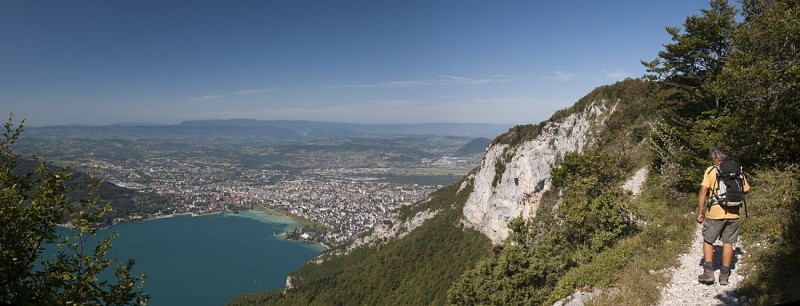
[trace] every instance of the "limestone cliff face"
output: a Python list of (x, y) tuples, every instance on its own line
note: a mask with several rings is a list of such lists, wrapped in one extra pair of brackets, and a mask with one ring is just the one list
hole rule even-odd
[[(597, 130), (602, 128), (605, 119), (613, 112), (616, 104), (605, 101), (595, 101), (582, 110), (560, 120), (546, 123), (537, 137), (523, 142), (514, 147), (504, 144), (496, 144), (489, 147), (486, 152), (477, 172), (472, 180), (473, 190), (468, 199), (463, 210), (462, 222), (486, 235), (495, 244), (501, 244), (508, 236), (508, 222), (513, 218), (521, 216), (527, 219), (535, 216), (542, 193), (550, 187), (551, 167), (558, 158), (568, 152), (581, 151), (593, 142)], [(505, 169), (501, 176), (496, 169), (497, 163), (504, 163)]]
[(425, 210), (418, 213), (409, 219), (404, 221), (400, 220), (396, 215), (392, 215), (385, 219), (386, 222), (380, 222), (375, 225), (371, 234), (363, 237), (357, 238), (347, 249), (348, 252), (356, 248), (363, 246), (374, 246), (384, 244), (390, 239), (401, 239), (429, 219), (437, 215), (439, 211)]

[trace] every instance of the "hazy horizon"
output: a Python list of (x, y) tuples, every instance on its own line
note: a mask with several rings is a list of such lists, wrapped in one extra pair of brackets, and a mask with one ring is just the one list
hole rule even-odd
[[(293, 120), (271, 119), (265, 120), (249, 118), (232, 118), (228, 119), (206, 119), (186, 120), (178, 122), (167, 123), (145, 122), (115, 122), (104, 124), (95, 124), (73, 123), (46, 125), (29, 125), (26, 120), (25, 127), (40, 128), (46, 127), (69, 126), (96, 127), (117, 126), (176, 126), (186, 122), (203, 121), (225, 121), (248, 120), (254, 120), (264, 122), (278, 122), (282, 121), (291, 122), (309, 122), (318, 123), (364, 125), (440, 125), (480, 125), (503, 126), (514, 126), (510, 124), (502, 124), (479, 122), (431, 122), (409, 123), (396, 123), (392, 122), (380, 123), (360, 123), (348, 122), (330, 121), (308, 120)], [(19, 118), (14, 114), (15, 124), (25, 118)]]
[(205, 1), (149, 0), (122, 2), (90, 0), (68, 2), (50, 1), (3, 1), (0, 9), (0, 116), (12, 113), (31, 127), (74, 124), (101, 125), (128, 123), (176, 124), (183, 121), (242, 118), (261, 120), (300, 120), (373, 124), (411, 124), (437, 122), (517, 125), (544, 121), (557, 110), (568, 107), (596, 87), (644, 75), (645, 69), (639, 61), (655, 59), (663, 44), (671, 42), (665, 26), (681, 26), (686, 16), (700, 14), (700, 9), (709, 7), (706, 1), (688, 0), (657, 2), (627, 0), (610, 2), (572, 0), (547, 3), (520, 1), (493, 3), (478, 1), (346, 1), (342, 2), (272, 1)]

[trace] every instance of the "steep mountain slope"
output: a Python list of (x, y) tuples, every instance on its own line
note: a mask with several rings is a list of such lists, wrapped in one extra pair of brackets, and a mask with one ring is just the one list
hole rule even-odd
[(244, 295), (235, 298), (228, 304), (235, 305), (408, 305), (445, 304), (447, 288), (465, 270), (490, 253), (491, 249), (489, 240), (474, 230), (462, 230), (459, 225), (460, 212), (469, 190), (458, 191), (456, 184), (435, 192), (430, 199), (401, 211), (397, 218), (406, 220), (420, 213), (436, 212), (434, 216), (400, 239), (396, 239), (389, 235), (372, 240), (357, 248), (348, 250), (341, 248), (330, 250), (320, 256), (316, 261), (307, 263), (289, 276), (286, 290)]
[(556, 113), (551, 119), (536, 126), (518, 126), (498, 137), (488, 149), (474, 177), (470, 177), (474, 184), (474, 190), (464, 207), (464, 224), (479, 230), (497, 245), (508, 237), (508, 221), (516, 217), (531, 218), (535, 216), (542, 194), (550, 188), (551, 168), (568, 152), (579, 152), (590, 146), (609, 147), (626, 155), (639, 146), (644, 137), (647, 122), (654, 112), (646, 96), (649, 85), (639, 81), (631, 80), (598, 88), (570, 108)]
[(468, 199), (463, 211), (465, 224), (478, 230), (487, 236), (496, 244), (502, 243), (508, 236), (508, 223), (512, 218), (521, 216), (526, 219), (534, 216), (538, 207), (541, 194), (549, 188), (550, 184), (551, 169), (558, 158), (569, 152), (578, 152), (594, 142), (595, 133), (600, 131), (606, 118), (614, 112), (618, 101), (597, 100), (593, 102), (584, 109), (559, 120), (549, 121), (540, 129), (539, 136), (516, 145), (497, 142), (489, 148), (473, 179), (474, 191)]
[(405, 208), (357, 242), (357, 246), (347, 246), (327, 251), (314, 262), (308, 263), (292, 274), (286, 290), (240, 296), (233, 299), (230, 305), (265, 304), (424, 304), (446, 304), (446, 291), (462, 273), (492, 253), (491, 243), (500, 244), (508, 237), (508, 221), (515, 217), (530, 218), (536, 214), (542, 193), (550, 186), (551, 169), (565, 153), (583, 150), (590, 146), (597, 147), (612, 146), (631, 155), (640, 149), (647, 118), (654, 112), (648, 110), (646, 94), (650, 85), (642, 81), (628, 80), (612, 85), (598, 88), (570, 108), (558, 112), (549, 120), (538, 125), (517, 126), (493, 141), (479, 167), (460, 182), (437, 191), (430, 199)]
[(479, 153), (484, 153), (488, 145), (491, 144), (492, 140), (484, 137), (480, 137), (474, 139), (457, 150), (453, 155), (456, 156), (466, 156)]

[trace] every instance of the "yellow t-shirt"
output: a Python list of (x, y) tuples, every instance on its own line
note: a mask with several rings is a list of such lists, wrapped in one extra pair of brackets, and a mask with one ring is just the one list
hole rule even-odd
[[(710, 206), (704, 218), (717, 220), (720, 219), (735, 219), (739, 218), (739, 207), (723, 207), (720, 205), (715, 204)], [(709, 193), (707, 196), (707, 200), (711, 200), (717, 187), (717, 171), (716, 166), (710, 166), (705, 170), (703, 179), (701, 186), (707, 187), (709, 189)], [(743, 183), (743, 188), (744, 192), (749, 192), (750, 187), (745, 177)]]

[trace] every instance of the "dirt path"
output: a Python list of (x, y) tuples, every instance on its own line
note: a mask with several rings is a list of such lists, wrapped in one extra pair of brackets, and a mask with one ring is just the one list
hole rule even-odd
[(662, 298), (658, 305), (671, 305), (680, 306), (701, 305), (705, 306), (712, 305), (746, 305), (747, 297), (737, 295), (736, 289), (744, 278), (739, 272), (743, 263), (739, 261), (742, 253), (738, 245), (735, 248), (734, 256), (732, 264), (732, 273), (727, 286), (721, 286), (718, 282), (719, 269), (721, 265), (722, 244), (718, 241), (715, 245), (714, 265), (716, 281), (713, 285), (700, 284), (697, 280), (697, 276), (703, 272), (701, 264), (703, 256), (702, 245), (701, 226), (698, 225), (695, 234), (695, 238), (688, 253), (682, 254), (679, 259), (680, 265), (667, 271), (672, 275), (672, 279), (662, 290)]

